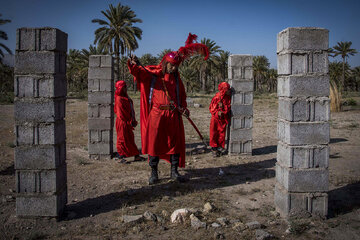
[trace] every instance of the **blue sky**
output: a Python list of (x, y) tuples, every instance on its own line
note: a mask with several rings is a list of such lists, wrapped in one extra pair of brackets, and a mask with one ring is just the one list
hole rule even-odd
[[(354, 0), (262, 0), (208, 0), (204, 1), (172, 0), (126, 0), (119, 3), (129, 6), (144, 23), (137, 24), (143, 31), (142, 40), (139, 41), (139, 48), (134, 52), (139, 56), (148, 53), (155, 55), (168, 48), (175, 50), (183, 46), (189, 32), (197, 34), (200, 40), (205, 37), (214, 41), (224, 50), (236, 54), (264, 55), (269, 59), (272, 68), (276, 68), (276, 37), (279, 32), (288, 27), (320, 27), (329, 29), (329, 47), (335, 46), (338, 41), (352, 41), (352, 47), (360, 51), (360, 0)], [(95, 31), (99, 25), (90, 22), (95, 18), (104, 18), (100, 11), (107, 9), (109, 4), (115, 5), (120, 1), (99, 0), (0, 0), (2, 18), (13, 20), (8, 24), (0, 26), (9, 35), (9, 40), (3, 41), (10, 49), (15, 50), (16, 34), (16, 29), (22, 27), (55, 27), (68, 33), (68, 48), (80, 49), (87, 48), (93, 43)], [(360, 66), (360, 53), (348, 59), (351, 67)], [(335, 61), (332, 57), (329, 61)]]

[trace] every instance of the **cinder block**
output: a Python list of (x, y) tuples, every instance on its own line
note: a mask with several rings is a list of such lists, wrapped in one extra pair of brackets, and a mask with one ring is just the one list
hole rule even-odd
[(329, 145), (315, 145), (295, 146), (291, 146), (281, 142), (278, 142), (277, 151), (277, 162), (281, 165), (285, 167), (302, 169), (307, 168), (328, 168), (329, 152)]
[(252, 92), (254, 88), (254, 81), (244, 81), (234, 80), (230, 80), (229, 83), (231, 87), (236, 91), (234, 92)]
[(89, 79), (88, 82), (88, 91), (91, 92), (101, 91), (105, 91), (109, 92), (114, 91), (114, 85), (113, 80), (107, 79)]
[(96, 118), (92, 119), (88, 119), (88, 127), (89, 131), (92, 130), (112, 130), (113, 128), (113, 119), (109, 118), (103, 118), (105, 119), (99, 118)]
[(317, 73), (328, 74), (328, 56), (327, 52), (321, 52), (316, 54), (309, 52), (297, 52), (295, 53), (286, 53), (278, 54), (277, 60), (278, 72), (279, 75), (287, 75), (302, 74)]
[(249, 140), (252, 140), (252, 129), (232, 129), (230, 132), (230, 140), (233, 141), (238, 141), (245, 142)]
[(113, 142), (109, 142), (103, 143), (104, 142), (99, 142), (97, 143), (89, 143), (88, 145), (88, 149), (89, 155), (96, 155), (100, 154), (101, 155), (110, 155), (111, 157), (113, 150)]
[(43, 51), (30, 51), (26, 52), (17, 52), (15, 55), (15, 74), (19, 75), (22, 74), (66, 74), (66, 53), (59, 52)]
[(247, 141), (234, 141), (230, 140), (229, 147), (229, 155), (238, 154), (252, 154), (252, 142), (251, 140)]
[(253, 114), (253, 105), (244, 105), (232, 104), (231, 109), (233, 116), (252, 116)]
[(328, 122), (290, 122), (279, 119), (278, 122), (278, 139), (283, 142), (290, 145), (304, 145), (308, 144), (313, 145), (324, 144), (328, 144), (330, 140), (330, 127)]
[(100, 67), (113, 67), (113, 63), (114, 61), (112, 56), (110, 55), (101, 55), (101, 58)]
[(231, 103), (232, 101), (232, 106), (236, 104), (244, 104), (246, 105), (253, 104), (253, 92), (236, 92), (232, 94), (232, 98)]
[(90, 130), (89, 133), (89, 142), (91, 143), (104, 142), (102, 143), (109, 142), (113, 142), (113, 131), (111, 130)]
[(46, 123), (38, 124), (31, 124), (17, 125), (15, 126), (16, 140), (16, 146), (27, 145), (50, 144), (59, 144), (65, 141), (66, 137), (65, 121), (56, 121), (58, 122), (45, 124)]
[(101, 55), (90, 55), (89, 58), (89, 67), (100, 67)]
[(17, 35), (16, 42), (17, 40), (16, 49), (18, 51), (54, 51), (67, 52), (67, 41), (68, 35), (58, 29), (54, 28), (50, 28), (44, 27), (46, 28), (21, 28), (17, 29)]
[(92, 154), (88, 156), (90, 157), (89, 158), (93, 160), (97, 160), (101, 161), (106, 160), (111, 160), (112, 158), (112, 156), (108, 154), (107, 155), (99, 154)]
[(328, 97), (308, 98), (286, 98), (280, 97), (278, 103), (278, 117), (285, 120), (290, 121), (298, 122), (299, 121), (329, 121), (330, 117), (330, 100)]
[(234, 55), (230, 55), (228, 61), (228, 66), (231, 67), (245, 66), (252, 67), (253, 57), (252, 55), (243, 55), (238, 54)]
[(66, 158), (66, 145), (64, 141), (62, 144), (56, 145), (47, 145), (27, 146), (15, 147), (15, 169), (19, 170), (32, 169), (54, 169), (58, 167), (64, 163)]
[(233, 116), (231, 119), (231, 129), (235, 129), (233, 130), (240, 129), (249, 129), (253, 127), (253, 117), (251, 116)]
[(249, 66), (240, 66), (236, 67), (229, 67), (228, 70), (228, 79), (232, 80), (241, 81), (251, 81), (253, 78), (253, 68)]
[(288, 28), (280, 32), (277, 36), (277, 53), (284, 51), (289, 50), (328, 50), (329, 32), (327, 29), (320, 28), (306, 27), (300, 27), (298, 28)]
[(110, 118), (114, 115), (111, 114), (113, 113), (112, 111), (113, 105), (92, 104), (91, 104), (89, 104), (88, 107), (88, 117), (91, 118)]
[(276, 209), (283, 217), (288, 217), (294, 214), (303, 212), (307, 212), (324, 217), (326, 217), (328, 213), (328, 195), (325, 193), (291, 193), (287, 191), (279, 185), (277, 183), (275, 186), (274, 201)]
[(65, 98), (55, 99), (24, 99), (20, 98), (15, 100), (14, 106), (15, 116), (15, 122), (20, 124), (23, 122), (54, 122), (58, 120), (62, 120), (65, 116)]
[(88, 92), (88, 103), (91, 104), (112, 104), (114, 101), (114, 96), (112, 92)]
[(278, 84), (277, 93), (279, 97), (324, 97), (329, 96), (330, 87), (329, 80), (329, 75), (307, 75), (303, 76), (299, 76), (279, 76), (277, 80), (278, 80)]
[(66, 187), (63, 191), (53, 195), (40, 194), (36, 194), (25, 196), (18, 196), (16, 199), (16, 215), (21, 217), (35, 216), (46, 217), (59, 217), (63, 212), (67, 202), (67, 191)]
[(62, 190), (64, 188), (66, 188), (67, 177), (66, 170), (66, 164), (63, 165), (54, 170), (16, 170), (15, 177), (16, 175), (16, 189), (17, 193), (27, 194), (32, 193), (55, 193)]
[(67, 93), (67, 86), (66, 79), (65, 75), (47, 75), (43, 76), (37, 75), (17, 75), (14, 79), (14, 87), (15, 97), (47, 97), (51, 98), (58, 97), (65, 97)]
[(283, 167), (276, 163), (276, 178), (277, 182), (287, 190), (291, 192), (327, 192), (328, 190), (329, 173), (327, 169), (314, 168), (310, 169), (298, 169)]
[(113, 79), (113, 72), (111, 67), (89, 67), (88, 72), (88, 79), (107, 79), (109, 80)]

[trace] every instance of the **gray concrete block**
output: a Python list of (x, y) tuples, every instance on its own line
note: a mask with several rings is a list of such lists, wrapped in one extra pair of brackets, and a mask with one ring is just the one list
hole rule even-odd
[(230, 55), (228, 61), (228, 65), (229, 67), (246, 66), (252, 67), (253, 60), (253, 56), (251, 55), (247, 55), (233, 54), (235, 55)]
[(235, 129), (233, 130), (240, 129), (249, 129), (253, 127), (253, 117), (251, 116), (233, 116), (231, 119), (231, 129)]
[(239, 141), (244, 142), (250, 140), (252, 140), (252, 129), (232, 129), (230, 132), (230, 141)]
[(91, 118), (110, 118), (114, 115), (112, 115), (113, 111), (112, 112), (113, 105), (92, 104), (91, 104), (89, 104), (88, 107), (88, 117)]
[(67, 178), (66, 167), (66, 163), (56, 169), (48, 170), (16, 170), (15, 177), (16, 181), (16, 189), (17, 193), (27, 194), (32, 193), (40, 193), (53, 194), (60, 191), (66, 187)]
[(62, 120), (65, 116), (65, 98), (55, 99), (25, 99), (19, 98), (15, 100), (14, 106), (15, 118), (15, 122), (20, 124), (24, 122), (54, 122), (58, 120)]
[(89, 67), (113, 67), (113, 57), (110, 55), (91, 55), (89, 58)]
[(298, 52), (294, 53), (286, 53), (278, 54), (277, 60), (278, 72), (279, 75), (288, 75), (316, 73), (320, 73), (327, 74), (328, 72), (328, 57), (327, 52), (316, 53), (316, 54), (309, 52)]
[(229, 67), (228, 70), (228, 78), (229, 80), (246, 81), (251, 81), (253, 78), (253, 68), (249, 66), (244, 67), (240, 66), (238, 67)]
[(112, 155), (113, 151), (113, 142), (105, 142), (91, 143), (91, 141), (88, 145), (88, 149), (89, 155)]
[(89, 79), (88, 82), (88, 90), (89, 92), (104, 91), (110, 92), (114, 91), (114, 84), (113, 80), (107, 79)]
[(93, 160), (103, 161), (106, 160), (111, 160), (112, 158), (112, 156), (108, 154), (102, 155), (104, 154), (93, 154), (89, 155), (89, 158)]
[(16, 146), (27, 145), (50, 144), (59, 144), (65, 141), (66, 137), (65, 121), (58, 121), (54, 123), (31, 124), (17, 125), (15, 126), (16, 142)]
[(253, 114), (253, 105), (246, 105), (232, 104), (231, 109), (233, 117), (234, 116), (252, 116)]
[(113, 79), (113, 69), (110, 67), (89, 67), (88, 72), (88, 79), (106, 79), (110, 80)]
[(230, 140), (229, 145), (229, 155), (238, 154), (252, 154), (252, 142), (251, 140), (247, 141), (234, 141)]
[(14, 87), (15, 97), (47, 97), (51, 98), (60, 97), (65, 97), (67, 93), (67, 85), (66, 78), (64, 74), (60, 75), (47, 75), (43, 76), (39, 75), (19, 75), (15, 76), (14, 81)]
[(327, 192), (329, 187), (328, 180), (329, 182), (329, 173), (327, 169), (314, 168), (310, 169), (297, 169), (284, 167), (276, 163), (276, 179), (279, 184), (284, 187), (287, 191), (294, 192)]
[(293, 193), (289, 192), (278, 184), (275, 185), (274, 201), (276, 209), (283, 217), (288, 217), (294, 213), (307, 212), (321, 216), (326, 217), (328, 213), (328, 195), (325, 193)]
[(67, 41), (68, 35), (60, 30), (55, 28), (50, 28), (47, 27), (43, 28), (21, 28), (17, 29), (16, 46), (16, 51), (54, 51), (67, 52)]
[(15, 74), (19, 75), (22, 74), (66, 74), (66, 53), (59, 52), (43, 51), (30, 51), (26, 52), (17, 52), (15, 55)]
[(330, 90), (330, 79), (328, 75), (307, 75), (303, 76), (279, 76), (278, 78), (277, 93), (279, 97), (317, 97), (315, 96), (324, 97), (329, 96)]
[(89, 58), (89, 67), (100, 67), (101, 55), (90, 55)]
[(89, 131), (92, 130), (112, 130), (113, 128), (113, 119), (109, 118), (103, 118), (105, 119), (99, 118), (96, 118), (92, 119), (88, 119), (88, 127)]
[(252, 92), (254, 88), (254, 81), (244, 81), (234, 80), (230, 80), (229, 82), (230, 86), (234, 89), (235, 92)]
[(277, 162), (281, 165), (285, 167), (302, 169), (307, 168), (328, 168), (329, 164), (329, 145), (315, 145), (295, 146), (291, 146), (281, 142), (278, 142), (277, 151)]
[(113, 92), (88, 92), (88, 103), (91, 104), (112, 104), (114, 101), (114, 96)]
[(278, 117), (285, 120), (290, 121), (298, 122), (299, 121), (329, 121), (330, 117), (330, 100), (328, 97), (306, 98), (288, 98), (280, 97), (278, 103)]
[(244, 104), (247, 105), (253, 104), (253, 92), (236, 92), (234, 93), (233, 93), (231, 98), (233, 99), (231, 101), (232, 105)]
[(313, 145), (324, 144), (328, 144), (330, 140), (330, 127), (328, 122), (290, 122), (279, 119), (278, 122), (278, 139), (283, 142), (290, 145), (304, 145), (309, 144)]
[(18, 196), (16, 199), (16, 215), (22, 217), (34, 216), (45, 217), (59, 217), (63, 212), (65, 208), (67, 201), (67, 191), (65, 188), (63, 191), (53, 195), (39, 194), (30, 195), (26, 196)]
[(277, 53), (288, 50), (327, 50), (329, 46), (328, 44), (329, 38), (329, 30), (321, 28), (305, 27), (291, 28), (293, 27), (282, 30), (277, 36)]
[(89, 133), (89, 142), (92, 143), (102, 142), (104, 143), (108, 142), (113, 142), (113, 131), (111, 130), (90, 130)]
[(31, 169), (54, 169), (65, 163), (66, 157), (66, 144), (64, 141), (62, 144), (56, 145), (48, 145), (26, 146), (16, 147), (14, 152), (15, 156), (15, 163), (14, 167), (18, 170)]

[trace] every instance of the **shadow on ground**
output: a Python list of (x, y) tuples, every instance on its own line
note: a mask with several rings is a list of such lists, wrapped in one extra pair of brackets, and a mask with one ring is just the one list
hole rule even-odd
[(252, 154), (255, 155), (262, 155), (269, 154), (277, 152), (277, 145), (270, 145), (272, 146), (267, 146), (259, 148), (253, 149)]
[(348, 139), (342, 138), (331, 138), (330, 140), (330, 144), (342, 142), (344, 142), (348, 141)]
[(360, 208), (360, 181), (333, 190), (328, 193), (328, 197), (329, 203), (328, 201), (329, 210), (328, 214), (329, 218), (332, 218), (343, 214), (348, 213), (356, 209)]
[(15, 175), (14, 163), (13, 165), (12, 163), (12, 165), (3, 170), (0, 171), (0, 175)]
[[(241, 184), (248, 182), (255, 182), (265, 178), (273, 178), (276, 172), (272, 169), (275, 165), (276, 159), (270, 159), (264, 161), (251, 163), (212, 168), (198, 169), (187, 169), (185, 176), (190, 180), (184, 183), (180, 183), (166, 179), (161, 179), (160, 183), (150, 186), (144, 186), (140, 188), (120, 192), (116, 192), (107, 194), (72, 204), (67, 205), (67, 212), (76, 212), (74, 219), (88, 217), (122, 208), (124, 206), (138, 205), (143, 203), (158, 200), (165, 196), (175, 197), (173, 196), (184, 195), (194, 192), (231, 186)], [(219, 177), (220, 168), (225, 173)], [(63, 220), (71, 220), (68, 217)]]

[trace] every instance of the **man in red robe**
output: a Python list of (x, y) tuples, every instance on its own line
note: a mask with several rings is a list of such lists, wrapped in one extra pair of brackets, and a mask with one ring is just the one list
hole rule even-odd
[(213, 155), (217, 157), (224, 153), (225, 149), (224, 150), (225, 142), (226, 128), (228, 123), (230, 119), (231, 101), (231, 92), (230, 85), (225, 82), (221, 82), (218, 86), (219, 91), (213, 98), (210, 104), (209, 109), (212, 116), (210, 124), (210, 146), (212, 147)]
[(140, 158), (138, 149), (135, 143), (134, 138), (133, 129), (137, 126), (137, 122), (135, 118), (135, 114), (133, 106), (133, 102), (131, 98), (127, 95), (127, 87), (125, 81), (118, 81), (115, 85), (115, 97), (114, 112), (116, 116), (117, 147), (117, 158), (119, 158), (119, 163), (128, 163), (124, 158), (134, 156), (134, 161), (140, 161), (145, 159), (141, 157)]
[(159, 159), (163, 159), (171, 163), (171, 178), (175, 179), (181, 182), (185, 180), (178, 172), (178, 167), (185, 168), (185, 135), (182, 114), (189, 115), (187, 107), (185, 90), (178, 71), (178, 67), (183, 60), (195, 53), (204, 53), (206, 60), (208, 56), (208, 50), (205, 44), (193, 43), (197, 36), (190, 34), (185, 46), (176, 51), (170, 52), (164, 56), (160, 64), (143, 67), (139, 63), (135, 55), (128, 60), (128, 67), (136, 82), (137, 86), (141, 93), (140, 104), (140, 120), (142, 147), (143, 153), (149, 155), (149, 164), (152, 170), (149, 180), (149, 185), (158, 182), (158, 167)]

